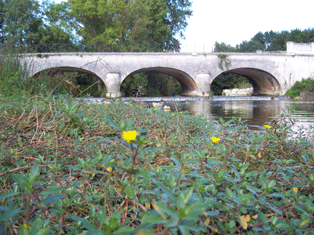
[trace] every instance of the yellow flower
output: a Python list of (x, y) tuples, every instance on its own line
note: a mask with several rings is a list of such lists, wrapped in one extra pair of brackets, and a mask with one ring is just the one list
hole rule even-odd
[(150, 206), (150, 203), (145, 203), (145, 207), (150, 208), (151, 204)]
[(240, 217), (240, 223), (242, 227), (246, 230), (248, 226), (247, 221), (248, 223), (251, 219), (250, 215), (245, 215), (247, 216), (243, 215)]
[(107, 172), (112, 172), (113, 168), (112, 167), (108, 167), (106, 168)]
[(261, 159), (262, 155), (259, 151), (258, 156), (259, 159), (260, 157)]
[(124, 131), (122, 134), (122, 139), (129, 143), (131, 142), (129, 141), (134, 141), (136, 138), (137, 134), (136, 130), (132, 131)]
[(270, 129), (272, 127), (268, 125), (263, 125), (265, 129)]
[(211, 180), (215, 182), (218, 182), (213, 178), (209, 178), (209, 180)]
[(220, 141), (220, 138), (215, 137), (211, 137), (211, 139), (214, 144)]
[(298, 192), (298, 188), (294, 187), (293, 186), (293, 190), (295, 193), (296, 195)]

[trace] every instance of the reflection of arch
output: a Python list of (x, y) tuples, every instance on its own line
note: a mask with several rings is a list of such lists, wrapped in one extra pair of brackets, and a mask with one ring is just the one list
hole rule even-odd
[(265, 95), (276, 96), (280, 95), (280, 85), (276, 78), (271, 74), (270, 73), (263, 70), (253, 68), (249, 68), (243, 67), (245, 68), (237, 68), (224, 71), (224, 73), (232, 73), (240, 75), (247, 78), (251, 83), (253, 87), (253, 95)]
[[(197, 86), (195, 82), (191, 76), (184, 72), (176, 69), (164, 67), (150, 67), (148, 68), (144, 68), (134, 71), (128, 75), (128, 76), (143, 72), (161, 73), (166, 74), (174, 78), (181, 84), (182, 88), (182, 92), (183, 94), (194, 90), (198, 87)], [(123, 80), (127, 77), (127, 76), (126, 76)]]

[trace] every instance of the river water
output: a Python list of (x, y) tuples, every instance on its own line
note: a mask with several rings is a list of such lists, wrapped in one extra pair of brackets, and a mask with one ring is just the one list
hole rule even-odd
[[(291, 118), (296, 121), (294, 129), (295, 130), (302, 126), (309, 130), (314, 123), (314, 101), (301, 101), (291, 100), (286, 97), (248, 97), (237, 97), (215, 96), (209, 98), (191, 97), (179, 97), (151, 97), (129, 98), (120, 98), (124, 101), (138, 101), (146, 103), (149, 106), (155, 105), (161, 103), (170, 107), (172, 111), (187, 111), (192, 115), (205, 115), (210, 121), (217, 120), (221, 117), (226, 120), (230, 120), (233, 117), (240, 118), (247, 121), (248, 126), (253, 129), (257, 129), (267, 124), (271, 124), (274, 119), (278, 119), (282, 113), (291, 113)], [(103, 102), (104, 98), (85, 98), (87, 102)]]

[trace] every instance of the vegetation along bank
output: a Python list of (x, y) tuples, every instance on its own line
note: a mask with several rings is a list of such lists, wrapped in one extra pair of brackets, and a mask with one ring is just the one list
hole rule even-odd
[(292, 121), (285, 115), (259, 132), (251, 132), (243, 121), (235, 119), (227, 122), (221, 119), (217, 122), (210, 123), (202, 116), (193, 117), (185, 113), (167, 112), (154, 108), (146, 108), (142, 103), (128, 104), (113, 101), (108, 105), (99, 104), (75, 103), (71, 98), (34, 96), (30, 97), (8, 98), (1, 96), (0, 159), (1, 163), (0, 178), (0, 232), (6, 234), (189, 234), (279, 234), (313, 234), (314, 209), (313, 196), (314, 177), (313, 168), (314, 159), (313, 140), (301, 137), (289, 138)]

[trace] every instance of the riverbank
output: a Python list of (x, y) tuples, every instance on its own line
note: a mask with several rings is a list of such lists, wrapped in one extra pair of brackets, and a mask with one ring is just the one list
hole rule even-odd
[(188, 232), (214, 234), (249, 233), (283, 233), (310, 234), (313, 230), (312, 222), (314, 210), (313, 196), (314, 172), (313, 143), (303, 138), (288, 140), (291, 123), (284, 114), (273, 126), (266, 126), (259, 132), (249, 130), (243, 121), (235, 119), (228, 121), (221, 120), (211, 123), (202, 116), (193, 117), (182, 112), (166, 112), (153, 107), (147, 108), (142, 102), (135, 102), (131, 104), (115, 101), (107, 105), (76, 102), (71, 99), (35, 97), (14, 99), (2, 98), (0, 115), (1, 125), (0, 133), (1, 139), (0, 151), (1, 157), (1, 200), (0, 231), (7, 234), (27, 232), (48, 234), (72, 234), (88, 230), (89, 235), (98, 232), (111, 234), (162, 233), (175, 234), (180, 230), (182, 234)]

